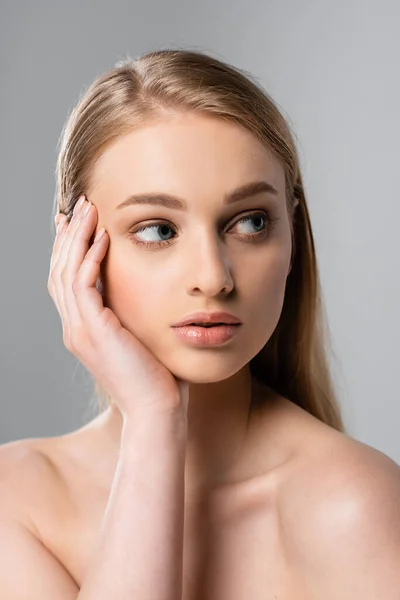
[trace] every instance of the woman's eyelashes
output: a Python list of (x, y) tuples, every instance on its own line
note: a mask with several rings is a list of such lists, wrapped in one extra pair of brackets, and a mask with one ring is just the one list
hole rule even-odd
[[(250, 225), (250, 229), (254, 228), (256, 231), (251, 232), (247, 231), (238, 234), (239, 237), (251, 243), (255, 243), (264, 240), (273, 229), (280, 217), (275, 217), (264, 211), (258, 211), (242, 218), (233, 225), (236, 226), (253, 221), (256, 225)], [(128, 239), (133, 241), (134, 244), (141, 246), (157, 248), (170, 245), (174, 238), (164, 239), (152, 239), (142, 240), (138, 238), (138, 234), (143, 234), (143, 232), (161, 230), (160, 237), (168, 236), (168, 230), (174, 230), (169, 223), (162, 221), (153, 221), (152, 223), (137, 229), (129, 232)], [(242, 229), (247, 230), (247, 225)], [(148, 238), (153, 237), (149, 234)]]

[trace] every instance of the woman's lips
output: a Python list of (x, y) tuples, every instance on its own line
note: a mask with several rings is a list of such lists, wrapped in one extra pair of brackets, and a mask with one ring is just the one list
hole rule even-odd
[(241, 326), (241, 324), (224, 324), (220, 325), (216, 324), (214, 325), (201, 326), (199, 325), (186, 325), (173, 328), (174, 330), (180, 338), (189, 343), (196, 346), (214, 346), (224, 344), (233, 338), (236, 334)]

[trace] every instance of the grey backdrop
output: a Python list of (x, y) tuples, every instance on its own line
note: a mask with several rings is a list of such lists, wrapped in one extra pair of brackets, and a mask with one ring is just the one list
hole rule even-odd
[(0, 248), (1, 271), (0, 444), (27, 437), (56, 436), (81, 426), (92, 417), (87, 409), (92, 384), (85, 371), (63, 345), (60, 318), (46, 287), (54, 233), (53, 210), (56, 146), (66, 117), (84, 87), (120, 59), (154, 49), (171, 47), (203, 50), (253, 73), (272, 95), (296, 132), (314, 231), (328, 317), (338, 361), (335, 367), (345, 419), (352, 436), (378, 449), (400, 463), (398, 368), (400, 333), (399, 237), (400, 215), (398, 184), (400, 124), (399, 109), (400, 5), (397, 0), (269, 1), (204, 0), (200, 2), (156, 1), (79, 2), (2, 0), (0, 5), (1, 127), (1, 225)]

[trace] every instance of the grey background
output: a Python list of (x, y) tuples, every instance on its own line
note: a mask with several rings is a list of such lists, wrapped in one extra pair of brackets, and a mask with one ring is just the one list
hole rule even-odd
[(400, 3), (394, 0), (268, 1), (204, 0), (200, 2), (158, 1), (69, 2), (3, 0), (0, 5), (0, 60), (1, 78), (0, 113), (1, 223), (0, 252), (1, 268), (0, 443), (26, 438), (57, 435), (70, 431), (92, 418), (87, 410), (92, 383), (83, 366), (64, 348), (60, 318), (46, 287), (54, 234), (53, 209), (56, 148), (64, 121), (83, 88), (118, 60), (160, 48), (184, 48), (206, 51), (252, 73), (275, 99), (296, 133), (316, 244), (329, 323), (338, 360), (337, 378), (346, 424), (352, 436), (376, 448), (400, 463), (398, 368), (400, 332), (399, 237), (400, 212), (398, 191), (400, 122), (399, 111)]

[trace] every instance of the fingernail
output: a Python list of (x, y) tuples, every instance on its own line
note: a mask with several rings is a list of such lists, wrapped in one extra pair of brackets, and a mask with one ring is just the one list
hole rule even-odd
[(82, 212), (82, 217), (85, 217), (88, 213), (92, 205), (93, 204), (89, 201), (88, 201)]
[(85, 202), (85, 196), (81, 196), (75, 206), (73, 212), (74, 215), (78, 214), (82, 208)]
[(57, 225), (57, 232), (60, 231), (60, 230), (65, 222), (66, 222), (66, 215), (63, 215), (61, 219), (59, 221)]
[(103, 226), (97, 233), (94, 239), (94, 242), (96, 242), (100, 240), (104, 234), (105, 233), (105, 229)]

